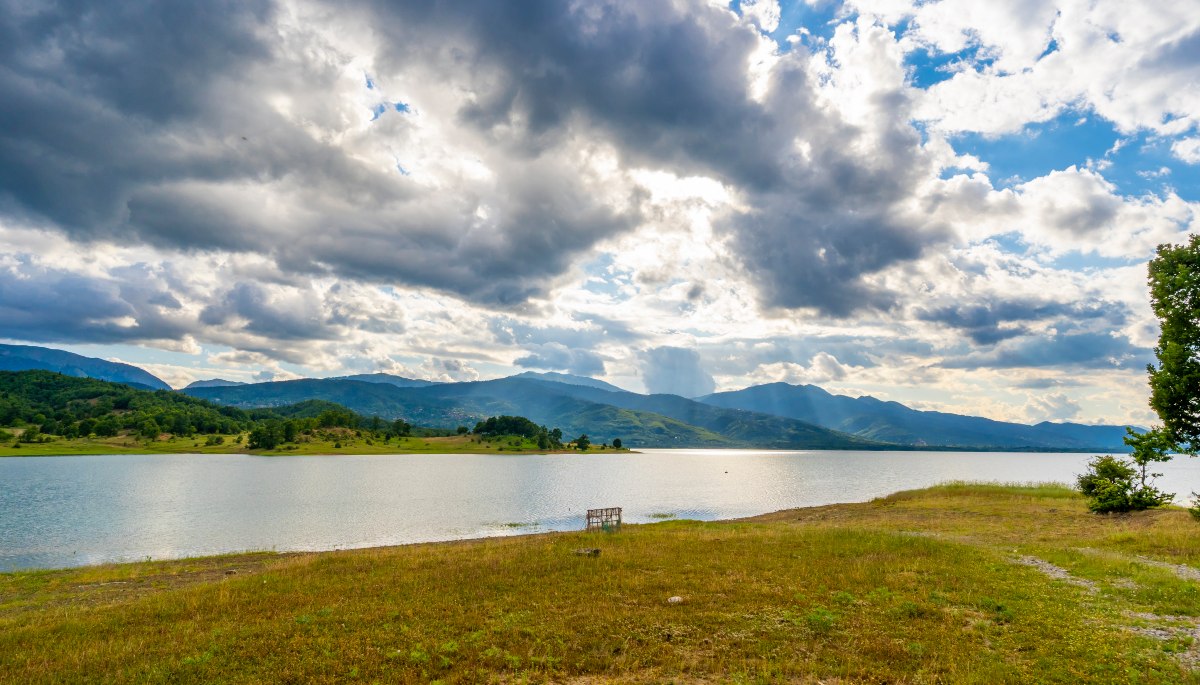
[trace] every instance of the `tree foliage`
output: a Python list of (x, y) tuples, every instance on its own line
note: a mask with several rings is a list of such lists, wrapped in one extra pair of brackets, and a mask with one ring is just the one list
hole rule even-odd
[(532, 440), (536, 443), (539, 449), (562, 449), (562, 431), (557, 428), (551, 430), (544, 426), (540, 426), (527, 418), (519, 416), (500, 415), (478, 422), (472, 433), (485, 437), (516, 436)]
[(1156, 429), (1140, 434), (1130, 429), (1124, 442), (1133, 450), (1128, 460), (1111, 456), (1096, 457), (1089, 464), (1088, 470), (1077, 478), (1078, 489), (1089, 499), (1089, 508), (1096, 513), (1123, 512), (1147, 509), (1169, 504), (1175, 495), (1160, 490), (1153, 485), (1153, 480), (1163, 474), (1149, 472), (1150, 464), (1169, 461), (1175, 445), (1162, 429)]
[(210, 436), (209, 444), (222, 444), (211, 436), (236, 435), (236, 443), (241, 444), (241, 433), (250, 432), (248, 444), (251, 449), (271, 449), (320, 432), (332, 437), (340, 431), (367, 429), (377, 438), (409, 435), (412, 427), (400, 418), (388, 424), (377, 417), (367, 419), (335, 403), (315, 400), (280, 407), (246, 410), (219, 405), (176, 392), (142, 390), (118, 383), (62, 375), (54, 372), (35, 370), (16, 372), (0, 372), (0, 426), (22, 427), (22, 441), (38, 441), (55, 436), (68, 437), (112, 437), (125, 433), (151, 441), (165, 433), (172, 437), (190, 437), (197, 434)]
[(1181, 245), (1159, 245), (1155, 259), (1150, 260), (1148, 279), (1153, 310), (1160, 322), (1161, 333), (1155, 351), (1159, 366), (1150, 365), (1151, 406), (1163, 421), (1164, 429), (1169, 438), (1193, 454), (1200, 448), (1200, 236), (1193, 236), (1188, 243)]

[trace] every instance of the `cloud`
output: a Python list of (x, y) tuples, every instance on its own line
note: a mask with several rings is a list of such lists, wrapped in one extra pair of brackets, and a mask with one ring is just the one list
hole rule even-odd
[(988, 346), (1005, 340), (1029, 334), (1031, 330), (1022, 323), (1049, 320), (1067, 320), (1074, 324), (1091, 319), (1104, 318), (1109, 325), (1118, 326), (1124, 322), (1123, 311), (1112, 303), (1077, 303), (1040, 300), (1003, 300), (996, 298), (986, 302), (948, 305), (930, 308), (916, 307), (915, 316), (920, 320), (943, 324), (960, 330), (978, 345)]
[(855, 370), (851, 367), (843, 364), (834, 356), (824, 352), (820, 352), (814, 356), (808, 366), (787, 362), (777, 362), (760, 366), (754, 376), (764, 382), (784, 382), (794, 384), (822, 384), (844, 380)]
[(1039, 395), (1031, 397), (1024, 407), (1026, 417), (1031, 421), (1038, 422), (1043, 421), (1068, 420), (1074, 418), (1080, 414), (1082, 410), (1080, 405), (1064, 394), (1060, 393), (1054, 393), (1047, 395)]
[(1200, 19), (1193, 7), (1182, 4), (1159, 8), (1149, 16), (1139, 6), (1114, 0), (1060, 0), (1053, 2), (980, 3), (969, 0), (946, 0), (942, 2), (892, 2), (888, 0), (852, 0), (851, 6), (890, 25), (904, 25), (903, 41), (913, 50), (924, 49), (936, 55), (957, 55), (960, 59), (957, 74), (930, 87), (923, 95), (918, 117), (945, 131), (970, 131), (993, 134), (1018, 132), (1029, 122), (1044, 122), (1067, 110), (1094, 111), (1126, 132), (1144, 128), (1166, 136), (1183, 133), (1197, 125), (1200, 95), (1193, 86), (1196, 74), (1195, 50), (1200, 38)]
[(1143, 369), (1152, 358), (1151, 350), (1133, 346), (1122, 336), (1099, 332), (1053, 333), (1045, 335), (1031, 335), (1002, 342), (987, 352), (972, 352), (959, 356), (948, 357), (939, 365), (949, 369), (1006, 368), (1043, 368), (1050, 367), (1084, 369)]
[[(435, 288), (479, 303), (514, 308), (549, 292), (578, 256), (644, 222), (647, 194), (632, 175), (643, 168), (714, 179), (730, 186), (742, 205), (719, 220), (768, 306), (808, 307), (842, 316), (862, 307), (886, 308), (896, 299), (862, 277), (917, 256), (945, 233), (903, 208), (931, 166), (909, 121), (901, 53), (885, 28), (861, 23), (839, 27), (830, 61), (816, 74), (803, 48), (777, 54), (768, 38), (726, 9), (701, 2), (649, 6), (611, 1), (587, 7), (542, 0), (512, 4), (373, 3), (365, 1), (337, 6), (316, 2), (230, 6), (209, 16), (139, 4), (41, 13), (7, 12), (0, 32), (11, 37), (3, 80), (8, 106), (0, 109), (2, 204), (12, 215), (62, 231), (77, 241), (133, 241), (166, 249), (263, 254), (287, 272)], [(764, 0), (741, 7), (765, 31), (778, 21), (777, 3)], [(383, 90), (405, 109), (375, 116)], [(60, 44), (61, 35), (104, 36)]]
[(606, 373), (603, 361), (596, 353), (589, 350), (572, 349), (559, 343), (547, 343), (547, 344), (535, 346), (530, 353), (515, 360), (514, 364), (521, 367), (562, 371), (585, 376), (602, 376)]
[[(67, 5), (35, 14), (6, 8), (0, 34), (8, 38), (0, 84), (9, 96), (1, 107), (0, 206), (10, 215), (63, 231), (76, 240), (134, 241), (169, 249), (233, 251), (267, 255), (288, 271), (430, 286), (492, 304), (513, 305), (539, 292), (597, 239), (628, 228), (637, 217), (632, 187), (606, 175), (583, 137), (565, 130), (554, 146), (512, 148), (468, 123), (469, 101), (438, 102), (441, 94), (482, 89), (486, 77), (440, 58), (441, 39), (408, 40), (412, 53), (399, 68), (446, 68), (445, 75), (413, 87), (423, 114), (397, 114), (378, 128), (356, 113), (364, 89), (361, 71), (354, 75), (355, 59), (373, 59), (343, 51), (336, 25), (322, 31), (323, 6), (298, 2), (288, 13), (268, 4), (236, 3), (203, 11), (137, 2), (79, 11)], [(423, 29), (415, 6), (398, 23), (418, 37)], [(401, 151), (420, 176), (399, 174), (394, 155)], [(435, 134), (442, 126), (451, 129), (443, 140)]]
[(641, 353), (641, 371), (643, 380), (648, 392), (679, 395), (685, 397), (696, 397), (712, 393), (716, 387), (713, 378), (704, 369), (699, 354), (693, 349), (663, 346), (646, 350)]
[(1189, 164), (1200, 164), (1200, 138), (1194, 137), (1178, 140), (1172, 143), (1171, 150), (1174, 155), (1181, 160)]
[[(774, 0), (559, 3), (278, 0), (216, 4), (209, 10), (139, 1), (83, 7), (69, 2), (0, 2), (0, 329), (31, 342), (150, 345), (154, 356), (233, 352), (242, 373), (329, 375), (375, 369), (444, 380), (507, 376), (511, 364), (589, 374), (689, 394), (766, 379), (829, 383), (900, 400), (919, 378), (926, 402), (972, 397), (976, 407), (1019, 414), (1030, 382), (1085, 371), (1125, 385), (1107, 394), (1056, 384), (1088, 417), (1140, 410), (1141, 369), (1157, 330), (1144, 290), (1144, 261), (1157, 245), (1196, 231), (1200, 209), (1185, 182), (1196, 153), (1195, 11), (1173, 6), (1147, 15), (1130, 3), (853, 2), (830, 8), (834, 22), (797, 28)], [(1016, 131), (1074, 110), (1148, 137), (1125, 136), (1099, 164), (1055, 157), (1052, 171), (1013, 182), (988, 177), (1004, 159), (960, 154), (975, 138)], [(1136, 169), (1172, 168), (1154, 191), (1130, 196), (1122, 164), (1138, 154)], [(916, 87), (921, 56), (957, 64), (932, 88)]]
[(191, 333), (185, 318), (179, 314), (180, 305), (166, 284), (150, 270), (141, 266), (122, 268), (116, 275), (124, 278), (94, 276), (46, 266), (25, 257), (6, 266), (0, 261), (0, 315), (5, 337), (36, 342), (86, 342), (109, 343), (148, 340), (182, 341)]

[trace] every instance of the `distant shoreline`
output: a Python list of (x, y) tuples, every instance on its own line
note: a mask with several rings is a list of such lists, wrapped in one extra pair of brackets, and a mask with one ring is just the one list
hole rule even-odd
[(270, 450), (251, 450), (246, 447), (247, 436), (243, 433), (241, 442), (236, 442), (238, 436), (221, 436), (221, 444), (209, 444), (206, 435), (199, 438), (176, 438), (146, 442), (126, 436), (108, 439), (57, 439), (47, 442), (22, 443), (0, 442), (0, 457), (89, 456), (132, 454), (241, 454), (249, 456), (350, 456), (426, 454), (485, 454), (518, 455), (579, 453), (593, 455), (629, 453), (629, 449), (594, 445), (586, 451), (565, 448), (554, 450), (527, 449), (528, 442), (514, 443), (510, 437), (483, 439), (470, 435), (439, 437), (404, 437), (386, 441), (359, 437), (340, 440), (312, 440), (285, 444)]
[(549, 450), (495, 449), (452, 449), (431, 447), (427, 449), (403, 449), (347, 450), (330, 447), (326, 450), (263, 450), (229, 449), (235, 445), (210, 446), (192, 445), (185, 448), (168, 443), (153, 443), (149, 446), (136, 445), (122, 446), (97, 445), (54, 451), (53, 446), (62, 444), (57, 442), (23, 444), (21, 448), (14, 448), (10, 445), (0, 445), (0, 458), (27, 457), (96, 456), (134, 454), (190, 454), (197, 455), (224, 454), (240, 454), (249, 456), (376, 456), (425, 454), (524, 455), (573, 454), (601, 455), (608, 454), (642, 454), (641, 450), (659, 449), (678, 450), (709, 450), (783, 452), (930, 452), (953, 453), (1112, 454), (1129, 452), (1125, 450), (1075, 448), (914, 446), (861, 447), (854, 449), (840, 449), (789, 447), (638, 446), (640, 449), (624, 448), (596, 448), (582, 451), (571, 449)]

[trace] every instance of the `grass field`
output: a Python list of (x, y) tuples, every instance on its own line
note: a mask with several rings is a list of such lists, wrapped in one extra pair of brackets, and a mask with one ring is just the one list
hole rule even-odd
[[(267, 455), (390, 454), (425, 453), (449, 454), (460, 453), (482, 453), (539, 454), (556, 452), (552, 450), (539, 450), (533, 441), (515, 437), (484, 439), (469, 435), (444, 437), (419, 437), (397, 438), (386, 441), (356, 435), (349, 431), (338, 440), (314, 440), (288, 444), (274, 450), (250, 450), (245, 447), (247, 435), (243, 435), (241, 444), (235, 443), (236, 436), (224, 436), (222, 445), (206, 445), (206, 436), (148, 441), (131, 436), (104, 438), (57, 439), (43, 443), (0, 443), (0, 456), (43, 456), (105, 454), (146, 454), (179, 453), (218, 454), (241, 453)], [(628, 449), (617, 450), (593, 445), (587, 453), (605, 453), (628, 452)], [(575, 450), (560, 450), (557, 452), (575, 452)]]
[[(624, 528), (620, 533), (565, 533), (315, 554), (233, 556), (0, 575), (0, 682), (214, 682), (709, 683), (1200, 683), (1200, 526), (1178, 508), (1111, 518), (1090, 514), (1079, 497), (1063, 487), (954, 484), (855, 504), (786, 511), (738, 522), (671, 521)], [(599, 547), (600, 556), (579, 556), (574, 549)]]

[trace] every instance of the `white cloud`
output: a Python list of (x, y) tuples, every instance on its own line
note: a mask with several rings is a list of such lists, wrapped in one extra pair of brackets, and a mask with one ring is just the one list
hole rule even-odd
[(1173, 143), (1171, 149), (1173, 154), (1181, 160), (1189, 164), (1200, 164), (1200, 138), (1194, 137), (1177, 140)]
[(934, 86), (922, 97), (919, 116), (946, 131), (973, 131), (992, 134), (1020, 131), (1027, 123), (1046, 121), (1068, 108), (1091, 109), (1126, 132), (1144, 128), (1165, 135), (1182, 134), (1200, 122), (1200, 90), (1195, 88), (1198, 64), (1194, 57), (1200, 29), (1200, 15), (1188, 2), (1157, 6), (1151, 12), (1141, 5), (1114, 0), (1063, 0), (1048, 3), (1029, 0), (1004, 3), (982, 3), (969, 0), (900, 3), (854, 0), (851, 4), (861, 12), (894, 25), (907, 17), (911, 24), (903, 39), (908, 50), (928, 48), (946, 55), (977, 47), (973, 66)]

